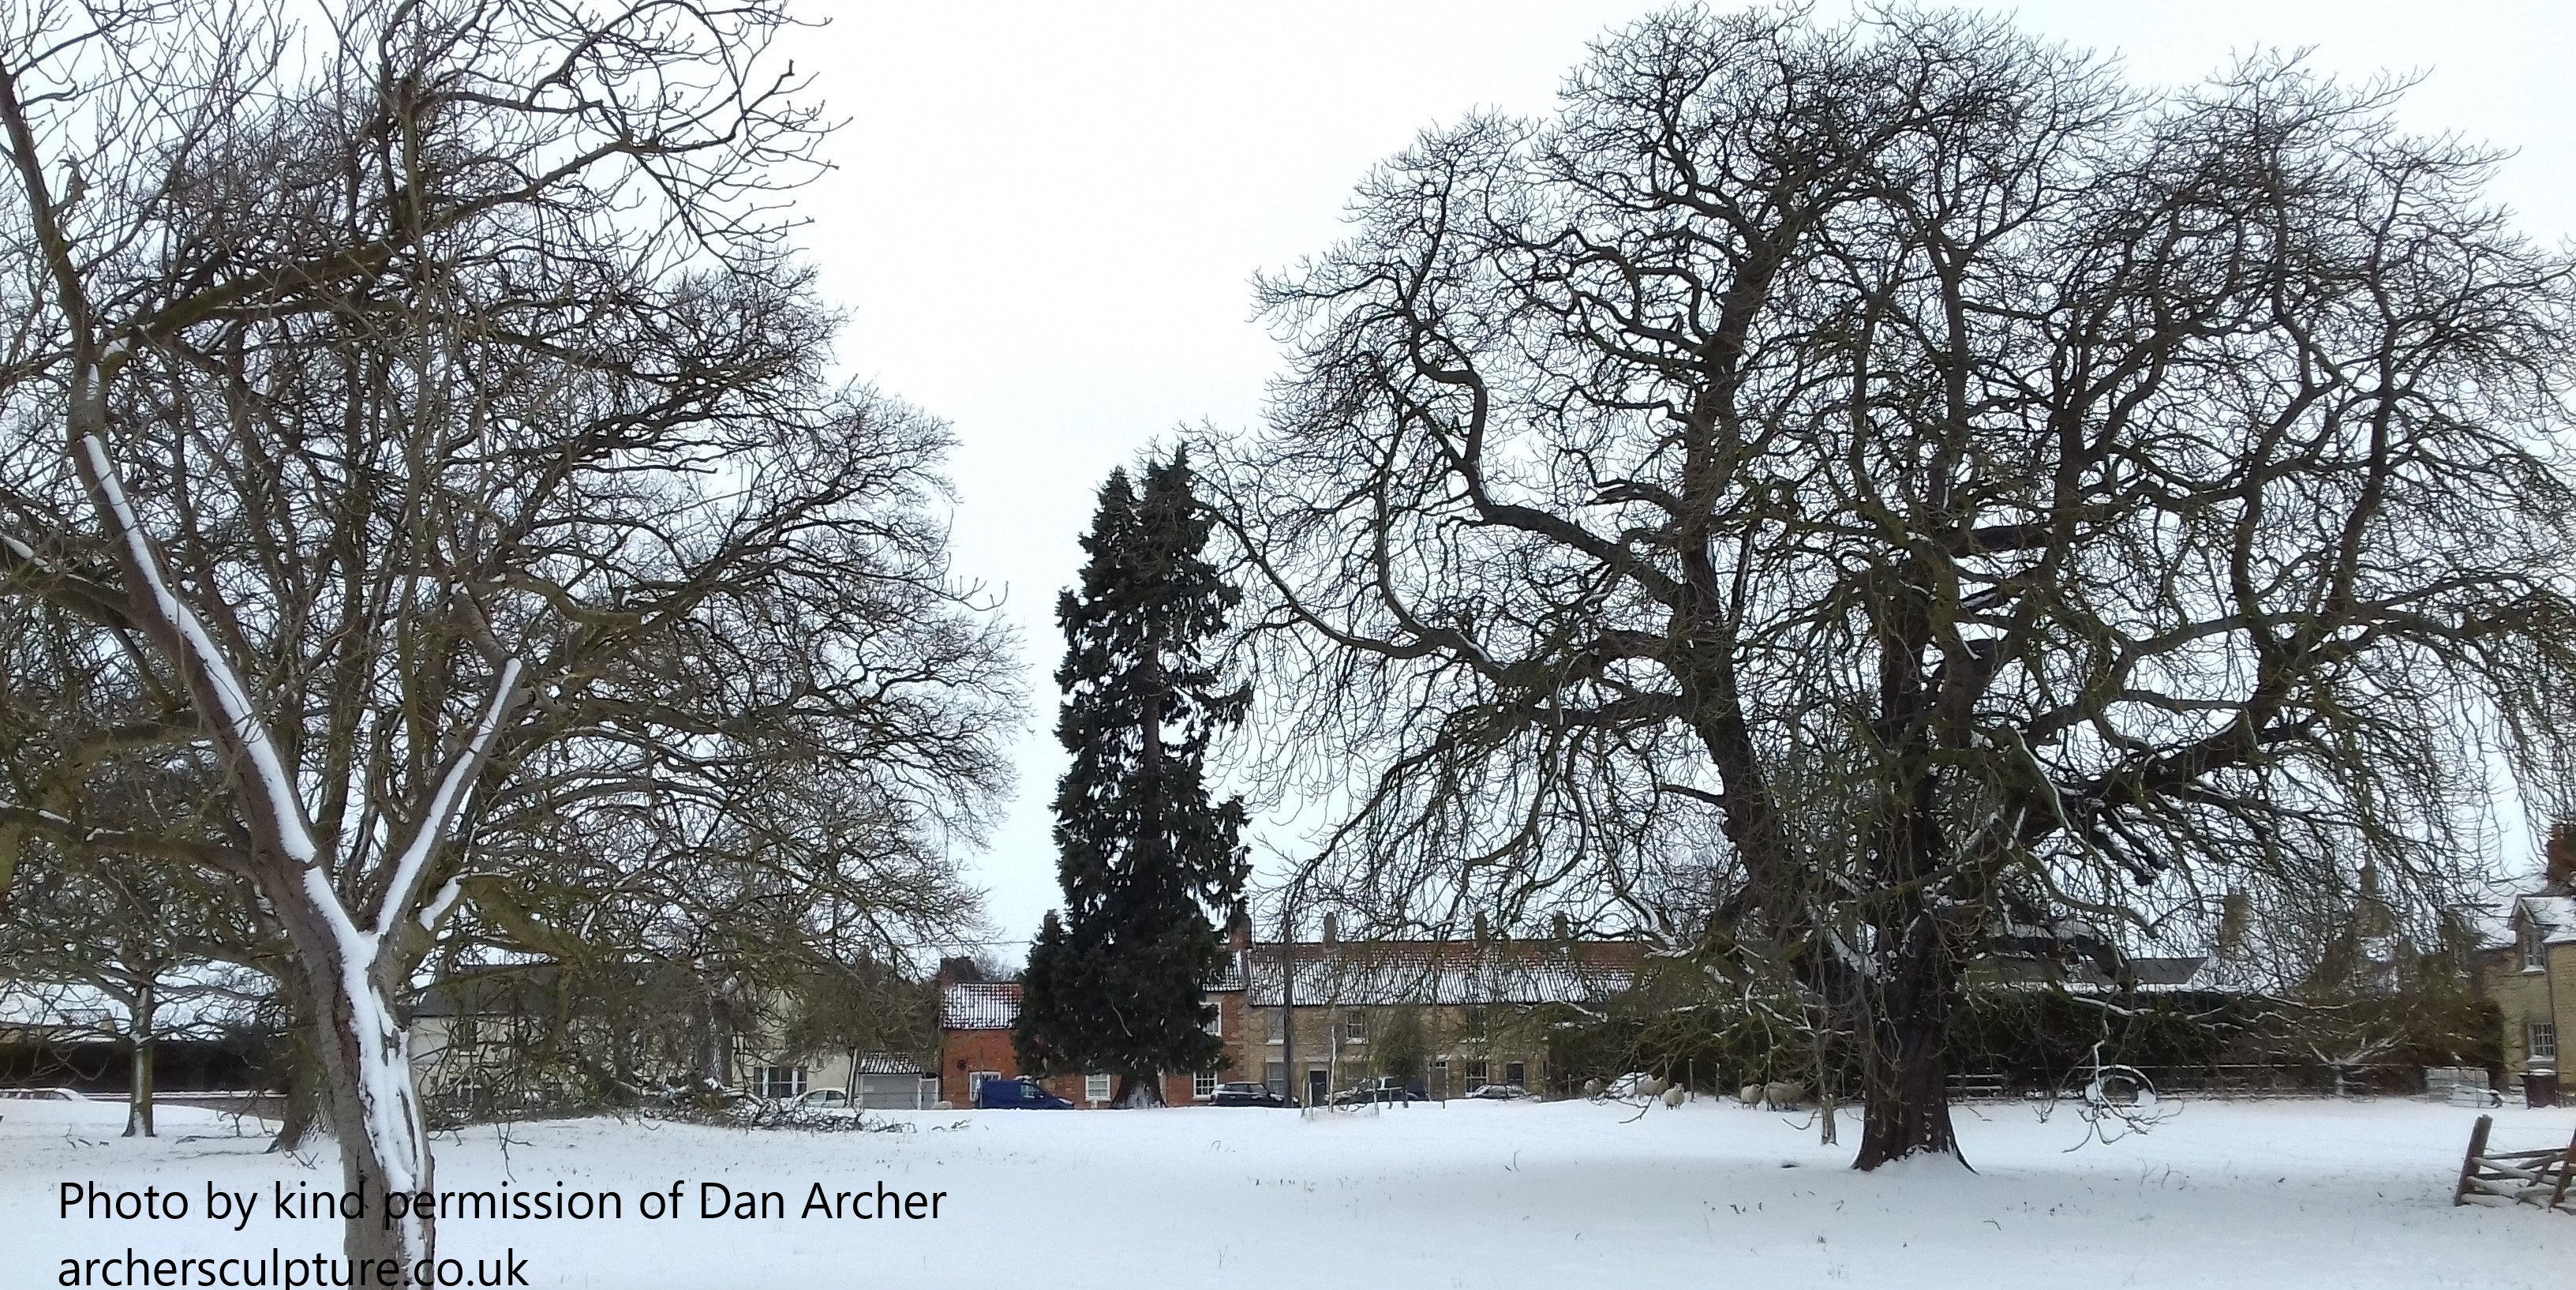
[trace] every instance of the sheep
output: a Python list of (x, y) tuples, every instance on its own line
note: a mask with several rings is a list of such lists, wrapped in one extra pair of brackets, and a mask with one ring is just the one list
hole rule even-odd
[(1807, 1097), (1807, 1090), (1803, 1084), (1792, 1082), (1770, 1082), (1761, 1087), (1761, 1096), (1764, 1106), (1769, 1109), (1792, 1109), (1803, 1103)]
[(1663, 1102), (1669, 1108), (1678, 1108), (1683, 1105), (1686, 1097), (1686, 1091), (1681, 1087), (1676, 1085), (1667, 1088), (1662, 1095)]

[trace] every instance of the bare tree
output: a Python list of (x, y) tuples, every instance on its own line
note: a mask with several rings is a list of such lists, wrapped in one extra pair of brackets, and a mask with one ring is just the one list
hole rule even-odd
[(2570, 372), (2568, 263), (2518, 238), (2478, 196), (2491, 156), (2390, 125), (2394, 86), (2339, 87), (2271, 58), (2170, 96), (2124, 88), (2106, 63), (1972, 16), (1896, 14), (1830, 27), (1798, 15), (1675, 10), (1601, 44), (1547, 122), (1483, 117), (1426, 136), (1362, 185), (1350, 239), (1262, 290), (1293, 353), (1269, 429), (1215, 469), (1261, 618), (1247, 640), (1285, 769), (1364, 767), (1315, 863), (1322, 876), (1397, 918), (1548, 899), (1613, 912), (1707, 880), (1719, 890), (1698, 950), (1785, 962), (1849, 1034), (1867, 1106), (1857, 1165), (1952, 1148), (1942, 1046), (1961, 966), (2004, 923), (2090, 919), (2106, 947), (2200, 927), (2221, 888), (2239, 884), (2273, 911), (2334, 905), (2374, 865), (2394, 908), (2422, 919), (2456, 898), (2475, 858), (2492, 748), (2543, 791), (2567, 782), (2546, 732), (2571, 690), (2570, 489), (2556, 436)]
[[(705, 819), (753, 823), (764, 768), (796, 761), (828, 767), (835, 791), (898, 833), (972, 832), (1001, 771), (991, 737), (1013, 712), (995, 629), (946, 576), (934, 470), (946, 432), (917, 411), (824, 379), (829, 323), (785, 249), (773, 199), (801, 178), (820, 123), (763, 53), (784, 22), (774, 5), (565, 5), (516, 0), (350, 3), (313, 42), (293, 41), (274, 12), (27, 2), (0, 18), (0, 130), (12, 179), (0, 241), (14, 261), (5, 388), (7, 518), (0, 573), (131, 634), (127, 666), (180, 696), (220, 762), (242, 838), (189, 857), (244, 881), (281, 925), (310, 1021), (347, 1187), (378, 1196), (432, 1186), (401, 1001), (461, 901), (505, 894), (537, 871), (510, 813), (686, 800)], [(431, 1222), (351, 1222), (348, 1255), (415, 1263), (433, 1250)], [(55, 814), (21, 803), (10, 822), (60, 830)]]

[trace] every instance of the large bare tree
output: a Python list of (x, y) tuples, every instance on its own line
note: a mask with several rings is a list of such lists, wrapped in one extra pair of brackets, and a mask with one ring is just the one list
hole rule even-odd
[[(907, 856), (939, 855), (942, 835), (972, 830), (1002, 772), (992, 738), (1014, 712), (996, 628), (947, 575), (936, 469), (945, 429), (899, 403), (827, 380), (829, 320), (787, 252), (777, 201), (807, 173), (820, 122), (765, 51), (785, 23), (775, 5), (560, 4), (539, 0), (364, 0), (329, 10), (325, 29), (291, 33), (273, 11), (22, 1), (0, 15), (0, 138), (6, 153), (5, 507), (0, 566), (12, 590), (93, 615), (116, 633), (139, 690), (173, 695), (220, 763), (238, 837), (209, 839), (182, 858), (240, 878), (278, 924), (307, 1013), (347, 1185), (375, 1197), (432, 1185), (401, 1000), (468, 898), (510, 917), (567, 877), (522, 826), (545, 813), (661, 812), (810, 861), (861, 817)], [(432, 1254), (432, 1222), (351, 1222), (348, 1255), (413, 1263)], [(798, 783), (828, 787), (829, 811), (797, 814), (765, 795), (771, 772), (794, 766)], [(65, 812), (14, 802), (5, 823), (70, 833)]]
[(1685, 940), (1711, 960), (1803, 981), (1856, 1059), (1867, 1109), (1857, 1165), (1952, 1149), (1942, 1045), (1962, 962), (2003, 931), (2104, 948), (2192, 932), (2228, 886), (2331, 930), (2371, 873), (2393, 905), (2429, 921), (2472, 873), (2497, 758), (2549, 793), (2567, 782), (2548, 735), (2576, 681), (2570, 487), (2561, 440), (2572, 338), (2568, 262), (2521, 239), (2479, 193), (2492, 156), (2392, 126), (2393, 86), (2342, 87), (2275, 59), (2166, 95), (2125, 87), (2109, 64), (1973, 16), (1902, 14), (1831, 26), (1802, 15), (1677, 10), (1608, 37), (1541, 122), (1483, 116), (1428, 135), (1361, 186), (1349, 240), (1262, 289), (1292, 354), (1269, 427), (1216, 468), (1260, 616), (1247, 642), (1286, 768), (1359, 766), (1312, 880), (1402, 919), (1542, 901), (1714, 910)]

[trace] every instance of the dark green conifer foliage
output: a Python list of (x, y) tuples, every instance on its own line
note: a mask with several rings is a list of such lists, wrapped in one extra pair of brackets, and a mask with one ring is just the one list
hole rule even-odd
[(1243, 720), (1248, 694), (1216, 691), (1219, 678), (1204, 649), (1240, 596), (1201, 555), (1212, 521), (1192, 493), (1185, 449), (1167, 463), (1147, 463), (1141, 495), (1120, 469), (1101, 490), (1080, 588), (1061, 597), (1057, 614), (1069, 647), (1056, 678), (1064, 694), (1056, 735), (1073, 758), (1056, 796), (1054, 833), (1066, 910), (1048, 916), (1031, 952), (1013, 1045), (1027, 1073), (1113, 1072), (1121, 1076), (1120, 1103), (1159, 1102), (1158, 1072), (1213, 1070), (1221, 1052), (1202, 995), (1218, 964), (1219, 937), (1210, 915), (1230, 908), (1240, 895), (1245, 869), (1239, 834), (1247, 816), (1239, 798), (1211, 802), (1201, 764), (1210, 735)]

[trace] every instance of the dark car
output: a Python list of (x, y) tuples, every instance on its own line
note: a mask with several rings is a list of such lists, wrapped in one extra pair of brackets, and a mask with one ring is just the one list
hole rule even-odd
[(1211, 1105), (1223, 1107), (1253, 1107), (1284, 1108), (1296, 1106), (1296, 1102), (1281, 1096), (1261, 1082), (1229, 1082), (1219, 1084), (1208, 1100)]
[(1407, 1103), (1431, 1100), (1420, 1085), (1407, 1083), (1394, 1077), (1378, 1077), (1365, 1084), (1346, 1089), (1332, 1095), (1329, 1100), (1330, 1105), (1349, 1105), (1375, 1103)]
[(1071, 1101), (1047, 1092), (1033, 1080), (1023, 1077), (1016, 1079), (987, 1078), (976, 1088), (973, 1104), (980, 1109), (1073, 1109)]

